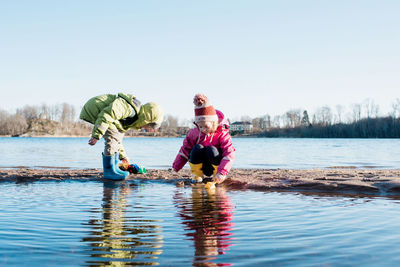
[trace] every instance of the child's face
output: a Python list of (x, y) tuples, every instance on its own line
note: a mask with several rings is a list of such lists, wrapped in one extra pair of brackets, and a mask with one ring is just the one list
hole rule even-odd
[(153, 132), (151, 131), (157, 132), (158, 130), (158, 128), (157, 128), (155, 123), (150, 123), (145, 125), (142, 127), (142, 128), (146, 130), (147, 131)]
[(201, 132), (202, 132), (206, 134), (212, 133), (215, 132), (215, 126), (214, 122), (206, 121), (200, 121), (202, 122), (198, 122), (197, 124)]

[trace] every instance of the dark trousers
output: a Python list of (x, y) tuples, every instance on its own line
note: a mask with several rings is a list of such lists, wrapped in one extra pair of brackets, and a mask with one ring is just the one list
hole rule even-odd
[(189, 162), (193, 164), (197, 164), (202, 163), (203, 165), (202, 169), (205, 176), (210, 176), (213, 174), (214, 168), (212, 165), (219, 165), (221, 161), (222, 158), (222, 154), (220, 150), (219, 150), (214, 146), (204, 146), (200, 144), (196, 144), (190, 153)]

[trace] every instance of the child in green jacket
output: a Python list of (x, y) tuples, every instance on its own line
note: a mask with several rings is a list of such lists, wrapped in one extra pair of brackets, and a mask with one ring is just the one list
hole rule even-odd
[(117, 163), (119, 159), (129, 164), (129, 160), (123, 147), (122, 140), (125, 132), (130, 129), (150, 128), (157, 129), (161, 124), (163, 120), (163, 112), (160, 106), (153, 102), (142, 105), (133, 95), (129, 94), (119, 93), (118, 95), (108, 94), (100, 95), (92, 98), (86, 102), (80, 114), (80, 119), (84, 120), (94, 125), (91, 137), (88, 143), (93, 146), (102, 136), (105, 140), (105, 147), (103, 155), (103, 172), (104, 178), (116, 180), (124, 180), (129, 173), (120, 170)]

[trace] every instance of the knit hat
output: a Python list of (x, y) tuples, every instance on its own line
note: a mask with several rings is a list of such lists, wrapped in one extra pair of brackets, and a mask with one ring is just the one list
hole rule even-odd
[(206, 95), (200, 94), (196, 94), (194, 97), (193, 102), (195, 106), (194, 110), (195, 116), (195, 122), (208, 121), (213, 121), (218, 122), (218, 117), (216, 112), (214, 108), (210, 103)]

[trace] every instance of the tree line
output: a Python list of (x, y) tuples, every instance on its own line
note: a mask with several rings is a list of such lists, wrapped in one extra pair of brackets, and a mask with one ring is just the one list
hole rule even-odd
[(379, 108), (372, 99), (366, 99), (362, 104), (354, 104), (347, 108), (341, 105), (337, 105), (335, 110), (325, 106), (318, 108), (312, 116), (305, 110), (298, 109), (287, 111), (284, 115), (276, 116), (273, 119), (268, 115), (258, 118), (252, 119), (253, 129), (250, 134), (255, 136), (266, 137), (295, 137), (318, 138), (400, 138), (400, 99), (396, 99), (392, 104), (392, 110), (386, 115), (380, 115)]
[[(35, 105), (26, 105), (22, 108), (18, 108), (13, 115), (4, 110), (0, 110), (0, 135), (7, 136), (90, 136), (93, 125), (78, 119), (78, 114), (74, 106), (66, 103), (55, 105), (48, 105), (44, 104), (39, 106)], [(179, 136), (184, 135), (188, 131), (189, 127), (180, 126), (178, 118), (170, 115), (166, 115), (159, 132), (147, 132), (144, 130), (130, 130), (125, 134), (128, 136)]]
[[(254, 118), (243, 116), (240, 121), (246, 121), (251, 123), (253, 127), (251, 131), (244, 133), (247, 135), (263, 137), (293, 137), (332, 138), (400, 138), (400, 99), (396, 99), (392, 105), (392, 110), (387, 114), (382, 116), (378, 105), (372, 100), (367, 99), (360, 104), (354, 104), (349, 107), (338, 105), (333, 109), (328, 106), (320, 107), (312, 114), (302, 109), (292, 109), (281, 115), (274, 116), (266, 115)], [(51, 106), (44, 104), (39, 106), (27, 105), (16, 110), (14, 114), (0, 109), (0, 135), (23, 136), (57, 135), (74, 136), (89, 136), (93, 126), (78, 119), (75, 107), (66, 103)], [(190, 120), (180, 121), (178, 117), (166, 115), (159, 131), (155, 132), (147, 132), (143, 130), (129, 130), (125, 135), (130, 136), (145, 135), (152, 136), (180, 136), (185, 135), (192, 125)], [(233, 135), (242, 135), (243, 133), (232, 132)]]
[(88, 135), (92, 129), (87, 123), (81, 122), (76, 120), (76, 114), (75, 107), (67, 103), (63, 103), (58, 105), (51, 105), (51, 106), (44, 104), (40, 106), (30, 105), (26, 105), (22, 108), (18, 108), (14, 114), (10, 114), (8, 111), (0, 110), (0, 135), (5, 135), (18, 136), (26, 134), (31, 135), (58, 135), (75, 136)]
[(268, 130), (255, 133), (254, 136), (265, 137), (288, 137), (311, 138), (400, 138), (400, 118), (387, 117), (377, 118), (365, 118), (353, 123), (340, 123), (329, 125), (323, 125), (319, 124), (315, 125), (311, 124), (308, 126), (299, 126), (291, 128), (272, 128)]

